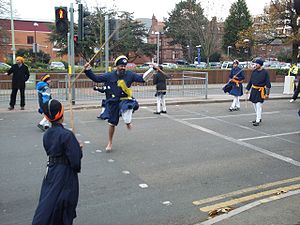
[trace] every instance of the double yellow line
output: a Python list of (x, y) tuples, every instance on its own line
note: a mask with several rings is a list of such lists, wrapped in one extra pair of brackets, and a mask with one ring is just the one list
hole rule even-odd
[[(294, 184), (289, 186), (279, 187), (275, 188), (275, 189), (264, 191), (246, 196), (223, 202), (214, 204), (200, 208), (200, 210), (204, 212), (208, 212), (212, 210), (234, 205), (245, 202), (260, 198), (267, 196), (276, 194), (282, 191), (287, 192), (293, 190), (300, 189), (300, 184)], [(300, 181), (300, 177), (296, 177), (288, 179), (274, 182), (261, 185), (247, 188), (232, 192), (220, 195), (205, 199), (201, 200), (193, 201), (193, 204), (197, 206), (203, 205), (203, 204), (217, 201), (230, 197), (243, 194), (254, 191), (284, 184)]]

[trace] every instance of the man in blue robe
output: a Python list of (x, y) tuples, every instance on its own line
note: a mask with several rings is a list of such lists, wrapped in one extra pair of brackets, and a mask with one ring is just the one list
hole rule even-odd
[(97, 76), (93, 73), (89, 64), (85, 64), (85, 72), (86, 76), (95, 82), (104, 83), (110, 87), (111, 97), (105, 101), (108, 115), (109, 130), (109, 134), (108, 143), (106, 147), (106, 151), (108, 152), (112, 150), (112, 144), (115, 128), (118, 124), (120, 115), (121, 115), (128, 129), (132, 129), (131, 119), (132, 121), (132, 113), (137, 110), (139, 106), (137, 101), (133, 98), (132, 94), (132, 90), (130, 88), (133, 82), (138, 82), (142, 83), (145, 82), (144, 77), (131, 71), (127, 71), (126, 68), (128, 61), (127, 57), (122, 55), (118, 57), (115, 61), (116, 71), (106, 73), (100, 76)]
[(246, 88), (246, 94), (248, 94), (248, 91), (251, 89), (249, 100), (253, 103), (256, 114), (256, 120), (252, 121), (254, 127), (255, 126), (259, 126), (262, 120), (262, 105), (265, 99), (268, 99), (270, 91), (271, 85), (269, 76), (268, 71), (262, 68), (264, 61), (259, 58), (255, 60), (255, 68), (251, 75), (250, 79)]

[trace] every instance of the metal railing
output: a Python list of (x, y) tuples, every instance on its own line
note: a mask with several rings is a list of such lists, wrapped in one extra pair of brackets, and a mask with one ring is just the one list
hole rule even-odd
[[(173, 78), (167, 80), (167, 97), (203, 96), (207, 99), (207, 85), (208, 81), (207, 72), (199, 72), (183, 71), (181, 78)], [(90, 100), (99, 100), (99, 96), (102, 94), (93, 90), (93, 86), (101, 86), (102, 84), (93, 82), (89, 79), (80, 79), (75, 82), (75, 100), (81, 101)], [(135, 98), (139, 99), (153, 98), (156, 91), (155, 87), (152, 80), (150, 80), (144, 83), (134, 83), (132, 86), (133, 94)], [(65, 79), (52, 79), (50, 85), (51, 89), (51, 93), (53, 97), (59, 100), (68, 100), (68, 76), (66, 76)], [(8, 102), (10, 97), (11, 91), (11, 80), (2, 80), (0, 83), (0, 102), (4, 101)], [(37, 100), (37, 93), (35, 89), (35, 84), (30, 83), (26, 83), (26, 91), (25, 89), (26, 100)], [(19, 98), (19, 93), (17, 96), (17, 101)]]

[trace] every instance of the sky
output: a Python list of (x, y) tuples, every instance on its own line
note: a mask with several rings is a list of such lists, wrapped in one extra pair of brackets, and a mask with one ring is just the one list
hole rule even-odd
[[(134, 12), (134, 18), (152, 18), (153, 13), (159, 21), (163, 21), (163, 18), (167, 18), (170, 12), (174, 9), (176, 4), (181, 0), (112, 0), (81, 0), (82, 5), (86, 5), (91, 9), (95, 6), (113, 8), (122, 11)], [(25, 0), (11, 0), (17, 17), (23, 19), (54, 21), (54, 6), (65, 6), (69, 7), (72, 2), (74, 7), (76, 10), (77, 8), (76, 2), (80, 1), (80, 0)], [(198, 0), (201, 4), (205, 15), (209, 17), (213, 16), (217, 16), (218, 19), (224, 19), (228, 16), (230, 7), (236, 0)], [(264, 6), (270, 2), (270, 0), (246, 0), (247, 5), (249, 10), (252, 15), (262, 14)]]

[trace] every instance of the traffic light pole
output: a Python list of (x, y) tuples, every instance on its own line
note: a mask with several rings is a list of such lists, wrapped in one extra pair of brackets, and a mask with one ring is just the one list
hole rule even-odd
[(109, 41), (107, 41), (109, 37), (109, 24), (108, 15), (105, 15), (105, 42), (106, 40), (105, 45), (105, 71), (108, 72), (109, 60)]
[[(73, 3), (71, 3), (70, 6), (70, 60), (69, 69), (72, 71), (69, 71), (69, 75), (70, 75), (72, 79), (72, 84), (75, 78), (74, 63), (75, 59), (74, 46), (74, 12)], [(75, 85), (71, 85), (73, 86), (68, 88), (72, 88), (72, 105), (75, 105)]]

